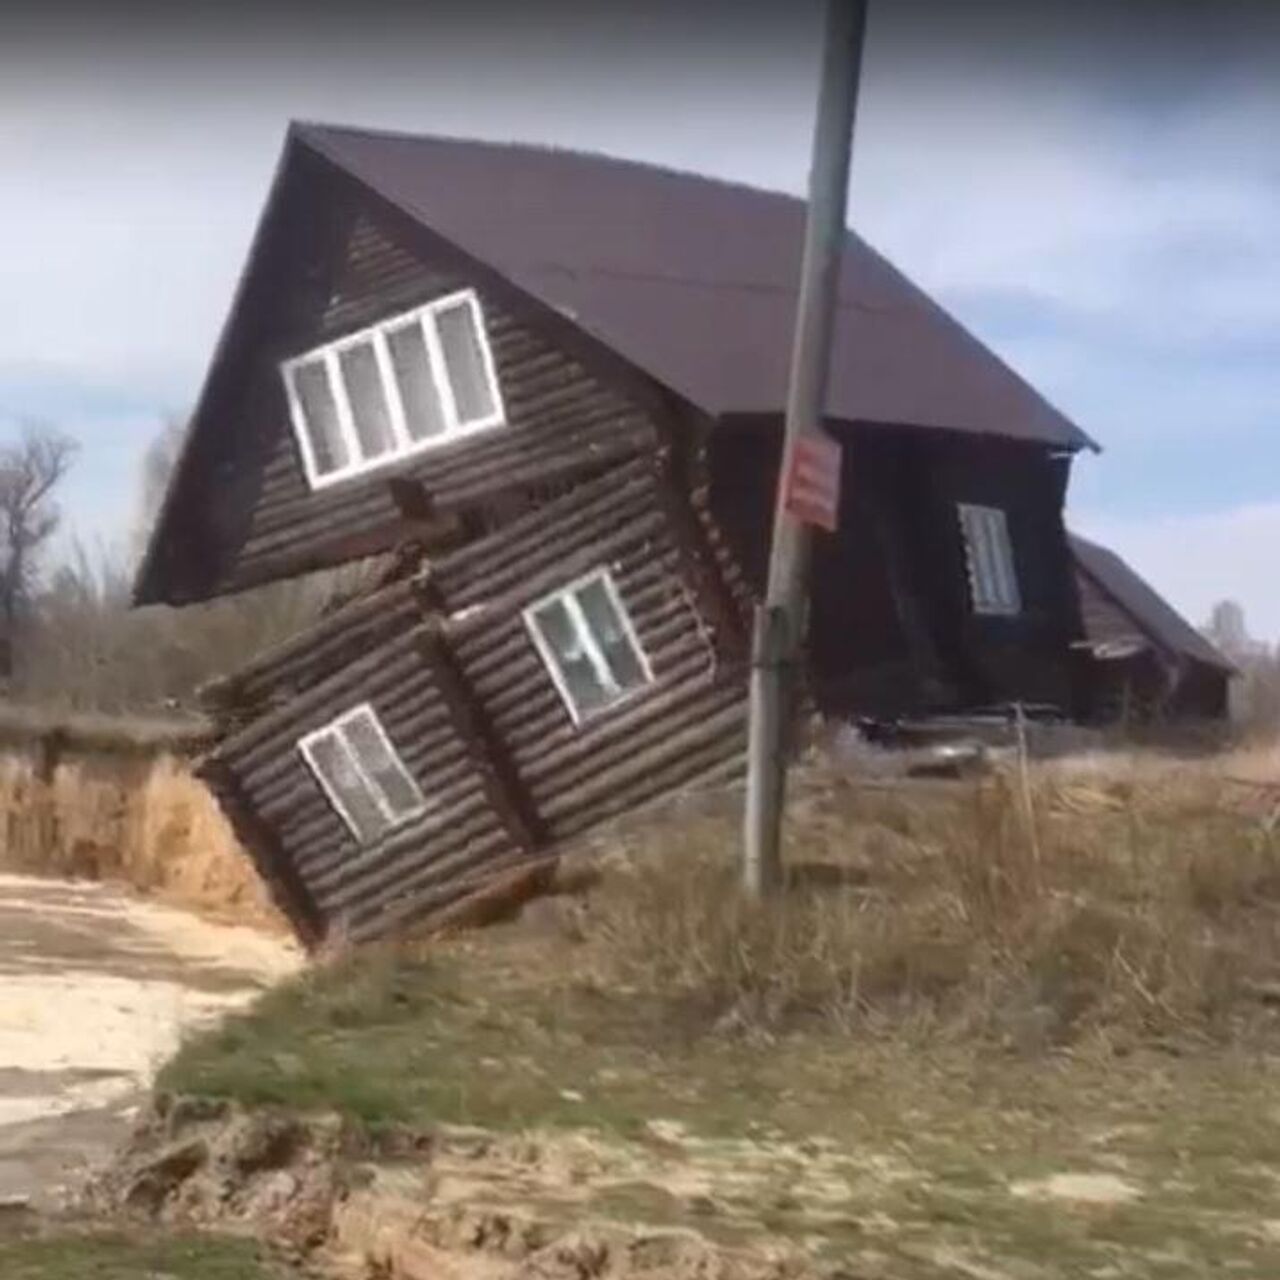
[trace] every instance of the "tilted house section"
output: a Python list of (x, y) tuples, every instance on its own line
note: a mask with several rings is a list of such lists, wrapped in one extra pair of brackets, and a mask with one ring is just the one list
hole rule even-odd
[[(543, 150), (295, 125), (136, 587), (138, 602), (186, 603), (375, 554), (396, 553), (383, 584), (211, 689), (225, 732), (202, 770), (303, 937), (372, 937), (448, 905), (503, 869), (541, 858), (600, 821), (693, 780), (732, 776), (742, 766), (749, 618), (765, 582), (804, 208), (795, 199), (610, 159)], [(1070, 697), (1068, 651), (1081, 626), (1061, 515), (1072, 452), (1091, 442), (852, 233), (846, 245), (826, 428), (845, 445), (841, 529), (817, 542), (805, 683), (811, 702), (833, 713), (885, 716), (1014, 700), (1063, 703)]]
[(336, 613), (310, 632), (219, 683), (215, 700), (249, 722), (226, 737), (200, 766), (303, 936), (317, 939), (333, 929), (356, 939), (385, 933), (402, 920), (445, 905), (497, 872), (678, 785), (730, 776), (740, 766), (745, 715), (740, 661), (726, 660), (703, 619), (716, 606), (701, 596), (693, 553), (664, 513), (663, 476), (644, 458), (594, 480)]
[(1170, 719), (1224, 720), (1229, 714), (1230, 680), (1237, 674), (1235, 666), (1203, 635), (1187, 621), (1115, 552), (1075, 534), (1070, 538), (1086, 638), (1077, 646), (1081, 656), (1081, 713), (1097, 721)]

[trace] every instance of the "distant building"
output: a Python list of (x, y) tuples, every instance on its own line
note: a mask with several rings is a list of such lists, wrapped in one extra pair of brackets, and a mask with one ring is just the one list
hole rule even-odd
[(1149, 720), (1226, 719), (1229, 713), (1230, 682), (1238, 670), (1213, 644), (1174, 609), (1116, 553), (1076, 535), (1070, 535), (1085, 638), (1077, 647), (1084, 656), (1080, 676), (1080, 710), (1085, 718), (1099, 722), (1121, 719)]

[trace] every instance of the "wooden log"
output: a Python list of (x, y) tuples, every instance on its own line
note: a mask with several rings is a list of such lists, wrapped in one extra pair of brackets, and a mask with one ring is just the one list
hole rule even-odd
[(617, 491), (629, 491), (651, 475), (653, 463), (647, 455), (640, 454), (620, 463), (607, 474), (583, 481), (574, 486), (573, 490), (509, 522), (489, 539), (462, 547), (450, 554), (440, 567), (442, 571), (465, 572), (478, 560), (483, 560), (508, 543), (519, 545), (550, 520), (562, 520), (588, 511)]
[(647, 499), (654, 489), (648, 460), (641, 459), (623, 463), (603, 481), (587, 482), (568, 495), (515, 520), (492, 536), (448, 554), (438, 561), (434, 571), (447, 593), (481, 567), (508, 556), (512, 548), (521, 551), (544, 540), (549, 532), (580, 532), (591, 537), (601, 519), (608, 520), (622, 510), (640, 510), (648, 506)]
[(417, 612), (410, 582), (399, 582), (370, 593), (341, 607), (296, 635), (264, 651), (236, 671), (214, 678), (200, 689), (199, 696), (221, 706), (234, 701), (248, 688), (258, 684), (269, 685), (296, 665), (304, 669), (320, 665), (337, 657), (343, 651), (332, 646), (369, 644), (371, 638), (393, 630), (400, 621)]
[(536, 571), (500, 566), (469, 581), (465, 589), (454, 591), (453, 600), (456, 608), (484, 600), (498, 611), (519, 599), (532, 600), (593, 568), (620, 558), (628, 548), (653, 537), (661, 531), (663, 522), (660, 513), (651, 512), (634, 518), (623, 528), (591, 545), (579, 546), (576, 539), (559, 540), (548, 546), (544, 567)]
[[(521, 770), (527, 773), (535, 768), (544, 751), (554, 750), (566, 743), (577, 741), (582, 737), (582, 729), (573, 723), (562, 703), (557, 699), (555, 704), (528, 716), (513, 716), (506, 729), (513, 756)], [(606, 710), (592, 723), (595, 728), (601, 728), (615, 716), (624, 716), (629, 710), (638, 710), (640, 703), (664, 696), (668, 692), (689, 687), (704, 687), (717, 678), (716, 669), (699, 662), (689, 661), (670, 678), (648, 692), (637, 696), (634, 707), (625, 704), (611, 711)]]
[(718, 569), (716, 558), (688, 494), (690, 465), (686, 452), (668, 437), (668, 446), (664, 452), (663, 482), (658, 489), (659, 497), (680, 556), (682, 576), (690, 583), (700, 613), (706, 620), (721, 656), (726, 661), (745, 666), (749, 650), (749, 633), (739, 609)]
[(528, 862), (524, 855), (495, 851), (474, 875), (441, 885), (433, 885), (404, 897), (400, 900), (392, 899), (380, 905), (378, 910), (363, 914), (350, 925), (350, 936), (357, 941), (371, 941), (411, 931), (416, 932), (415, 923), (424, 921), (429, 932), (435, 932), (433, 921), (436, 913), (445, 911), (454, 903), (473, 891), (470, 887), (477, 879), (481, 881), (523, 868)]
[(418, 860), (431, 857), (433, 848), (451, 848), (454, 842), (464, 842), (479, 832), (492, 828), (501, 830), (501, 825), (489, 807), (482, 790), (478, 787), (472, 791), (455, 794), (450, 803), (390, 833), (370, 846), (356, 846), (356, 857), (348, 846), (339, 857), (322, 862), (320, 858), (308, 856), (299, 868), (313, 894), (326, 906), (345, 901), (343, 895), (360, 892), (365, 883), (376, 885), (395, 878), (405, 859)]
[[(415, 695), (410, 691), (404, 702), (397, 704), (395, 718), (383, 723), (384, 727), (399, 740), (413, 734), (415, 744), (424, 750), (440, 745), (447, 737), (447, 712), (433, 686), (427, 686), (422, 693)], [(275, 747), (262, 762), (250, 767), (252, 760), (259, 757), (241, 756), (229, 751), (223, 753), (239, 772), (246, 786), (256, 794), (265, 794), (278, 784), (280, 779), (302, 763), (291, 731), (283, 731), (274, 741)]]
[(529, 856), (507, 843), (498, 829), (488, 835), (477, 838), (443, 858), (422, 864), (414, 874), (399, 878), (393, 886), (384, 886), (378, 893), (346, 903), (342, 909), (353, 926), (357, 927), (369, 920), (385, 914), (389, 904), (414, 904), (412, 909), (419, 910), (431, 898), (437, 902), (459, 897), (488, 874), (507, 866), (528, 862)]
[(418, 632), (429, 629), (428, 624), (421, 624), (411, 631), (351, 664), (337, 677), (298, 695), (288, 705), (265, 714), (233, 738), (226, 739), (220, 749), (224, 755), (235, 754), (240, 758), (242, 768), (252, 768), (263, 749), (269, 752), (278, 736), (289, 733), (310, 716), (332, 710), (335, 716), (345, 710), (340, 691), (360, 687), (363, 694), (372, 696), (375, 688), (393, 688), (397, 681), (420, 670), (421, 659), (416, 637)]
[(556, 785), (577, 780), (579, 768), (591, 769), (600, 757), (600, 753), (624, 742), (629, 747), (637, 747), (666, 733), (675, 725), (698, 720), (708, 711), (714, 711), (744, 695), (738, 682), (714, 678), (689, 680), (640, 699), (624, 714), (617, 714), (585, 727), (589, 731), (567, 732), (547, 738), (545, 750), (521, 766), (530, 787), (539, 793), (551, 779)]
[(624, 752), (620, 760), (600, 769), (588, 780), (544, 800), (540, 807), (545, 819), (550, 823), (590, 804), (601, 795), (608, 793), (650, 770), (661, 768), (695, 748), (700, 748), (712, 740), (746, 726), (745, 700), (672, 735), (664, 741), (637, 752)]
[(632, 778), (628, 782), (598, 793), (588, 801), (561, 813), (550, 825), (556, 839), (565, 839), (639, 807), (648, 802), (691, 785), (693, 781), (743, 755), (745, 748), (745, 710), (742, 724), (735, 733), (712, 738), (690, 752)]
[(369, 846), (362, 846), (317, 786), (308, 813), (282, 824), (280, 828), (282, 840), (309, 881), (340, 861), (349, 861), (354, 857), (372, 856), (374, 850), (393, 841), (393, 852), (397, 855), (414, 844), (414, 831), (430, 830), (441, 814), (465, 813), (474, 810), (483, 796), (474, 773), (463, 773), (453, 767), (458, 761), (450, 761), (450, 779), (428, 793), (431, 811), (393, 829)]
[(452, 716), (455, 729), (480, 773), (488, 798), (509, 832), (514, 845), (532, 854), (545, 843), (545, 833), (540, 818), (514, 765), (505, 742), (483, 703), (476, 695), (446, 640), (437, 633), (421, 633), (419, 641), (424, 659), (434, 673), (443, 698)]
[(393, 857), (385, 847), (379, 851), (380, 856), (341, 866), (342, 877), (329, 879), (323, 887), (312, 879), (314, 890), (331, 914), (348, 911), (362, 903), (377, 901), (382, 894), (396, 895), (409, 892), (426, 877), (448, 875), (459, 866), (466, 866), (474, 856), (474, 847), (487, 841), (498, 847), (512, 848), (508, 834), (480, 799), (476, 813), (460, 817), (449, 824), (420, 834), (414, 846), (399, 848)]

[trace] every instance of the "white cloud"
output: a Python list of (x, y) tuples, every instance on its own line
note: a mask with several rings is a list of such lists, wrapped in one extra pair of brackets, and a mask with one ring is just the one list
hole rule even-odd
[[(1121, 322), (1130, 338), (1172, 345), (1218, 340), (1280, 327), (1280, 245), (1273, 231), (1280, 219), (1280, 178), (1268, 151), (1272, 121), (1280, 120), (1280, 84), (1265, 96), (1251, 88), (1224, 95), (1210, 114), (1168, 115), (1138, 136), (1118, 110), (1081, 97), (1064, 101), (1051, 85), (1019, 87), (1017, 97), (991, 89), (946, 101), (940, 92), (907, 102), (891, 83), (869, 100), (858, 145), (855, 215), (883, 247), (933, 289), (945, 292), (1003, 292), (1042, 299), (1081, 314)], [(1225, 138), (1255, 143), (1228, 168), (1220, 162)]]
[[(229, 295), (287, 118), (305, 116), (595, 147), (794, 189), (803, 183), (812, 99), (811, 70), (793, 43), (779, 50), (769, 76), (689, 75), (682, 62), (666, 67), (660, 110), (654, 113), (653, 69), (621, 67), (603, 94), (599, 59), (573, 58), (570, 50), (507, 50), (501, 67), (470, 55), (471, 74), (445, 49), (407, 49), (371, 37), (366, 57), (349, 66), (332, 49), (311, 50), (307, 59), (181, 66), (166, 62), (68, 67), (0, 83), (0, 169), (7, 175), (0, 220), (0, 296), (21, 301), (0, 311), (0, 366), (54, 365), (95, 378), (193, 390)], [(1133, 340), (1197, 343), (1280, 326), (1280, 183), (1274, 173), (1269, 120), (1280, 119), (1280, 88), (1246, 85), (1204, 104), (1142, 123), (1093, 91), (1097, 86), (1016, 76), (900, 78), (890, 29), (880, 47), (873, 32), (855, 150), (853, 219), (925, 286), (948, 295), (1003, 290), (1113, 321)]]
[(1195, 625), (1206, 621), (1214, 604), (1228, 598), (1243, 603), (1249, 628), (1254, 637), (1280, 644), (1280, 501), (1242, 506), (1213, 513), (1128, 520), (1095, 512), (1079, 512), (1072, 520), (1073, 527), (1117, 551)]
[[(1188, 82), (1149, 101), (1128, 66), (1049, 78), (1035, 60), (996, 68), (957, 6), (939, 45), (958, 61), (948, 74), (921, 63), (905, 75), (898, 55), (916, 38), (915, 20), (884, 4), (874, 17), (854, 155), (853, 221), (908, 272), (947, 301), (1113, 452), (1090, 464), (1086, 529), (1111, 539), (1196, 619), (1221, 595), (1239, 595), (1257, 626), (1280, 638), (1280, 617), (1267, 566), (1280, 540), (1274, 507), (1227, 507), (1266, 490), (1266, 448), (1275, 466), (1280, 366), (1237, 356), (1280, 346), (1280, 175), (1275, 160), (1280, 80)], [(59, 66), (0, 55), (0, 299), (0, 418), (6, 385), (67, 382), (115, 391), (133, 410), (182, 408), (194, 395), (262, 202), (286, 120), (292, 116), (591, 148), (799, 191), (807, 166), (817, 17), (748, 64), (721, 43), (682, 46), (664, 36), (662, 65), (607, 55), (599, 33), (614, 22), (606, 5), (589, 56), (575, 26), (497, 48), (483, 30), (425, 42), (362, 20), (359, 49), (263, 45), (219, 61), (183, 38), (160, 56), (94, 49)], [(1134, 462), (1147, 450), (1201, 467), (1204, 479), (1175, 486)], [(1140, 521), (1120, 513), (1193, 504), (1222, 514)], [(1010, 299), (1018, 315), (993, 326), (982, 297)], [(999, 10), (999, 20), (1034, 28), (1040, 15)], [(631, 21), (673, 21), (656, 3)], [(1062, 22), (1088, 44), (1072, 10)]]

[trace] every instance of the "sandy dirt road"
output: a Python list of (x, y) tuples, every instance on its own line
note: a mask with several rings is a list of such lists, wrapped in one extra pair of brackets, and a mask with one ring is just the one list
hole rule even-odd
[(91, 1167), (105, 1159), (124, 1131), (156, 1068), (172, 1053), (186, 1032), (208, 1024), (300, 966), (302, 957), (290, 942), (245, 928), (215, 924), (107, 886), (0, 874), (0, 1204), (27, 1199), (34, 1208), (52, 1208)]

